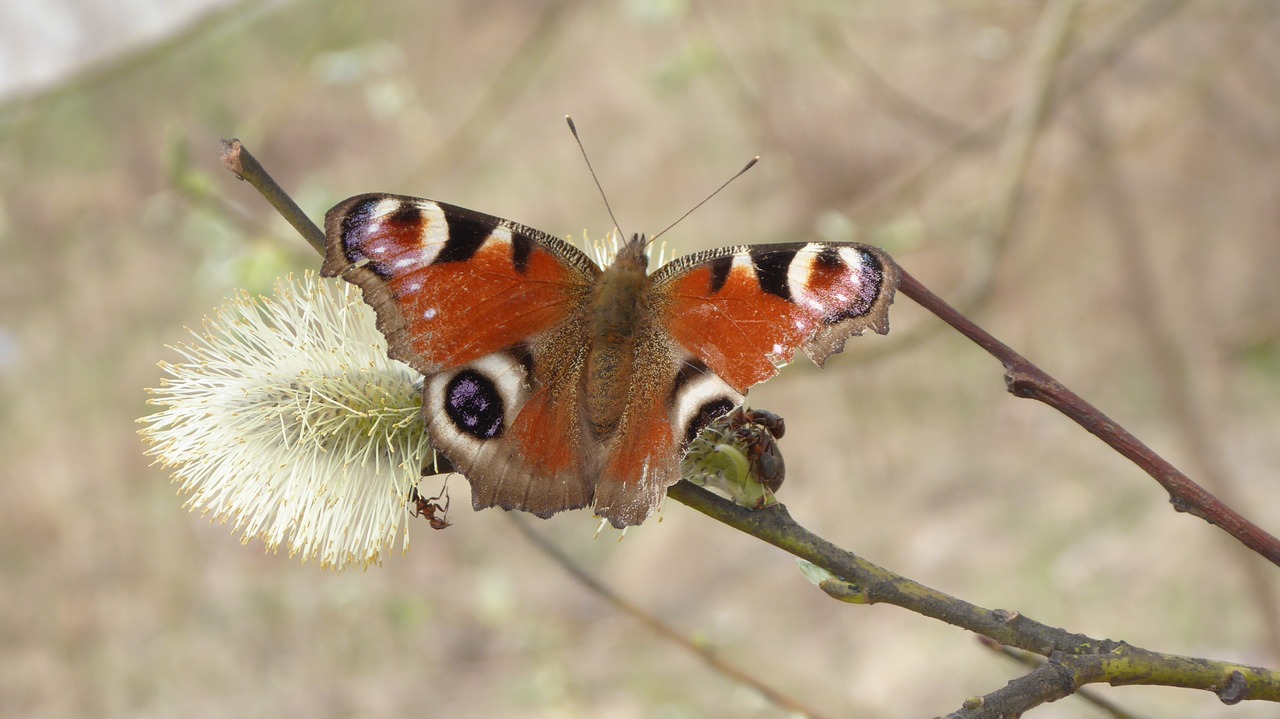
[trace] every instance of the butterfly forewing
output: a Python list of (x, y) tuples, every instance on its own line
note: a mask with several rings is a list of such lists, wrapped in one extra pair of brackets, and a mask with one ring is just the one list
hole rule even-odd
[(842, 350), (845, 339), (870, 329), (882, 334), (888, 331), (888, 312), (900, 275), (891, 258), (879, 248), (853, 243), (790, 243), (726, 248), (680, 258), (659, 269), (654, 276), (655, 305), (661, 322), (676, 342), (703, 361), (726, 382), (740, 392), (775, 375), (779, 367), (791, 361), (796, 350), (802, 350), (820, 366), (829, 355)]
[(382, 194), (354, 196), (333, 208), (326, 216), (327, 254), (322, 275), (341, 276), (361, 286), (389, 343), (389, 354), (428, 375), (467, 363), (526, 340), (564, 321), (584, 298), (599, 270), (585, 254), (560, 239), (503, 219), (429, 200)]

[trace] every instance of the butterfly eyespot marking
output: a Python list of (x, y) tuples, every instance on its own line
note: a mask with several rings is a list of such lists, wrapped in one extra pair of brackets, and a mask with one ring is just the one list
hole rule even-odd
[(353, 268), (367, 268), (384, 280), (432, 264), (448, 243), (442, 239), (448, 237), (447, 221), (443, 210), (434, 203), (421, 204), (403, 203), (393, 198), (372, 196), (353, 204), (342, 218), (337, 228), (343, 254)]
[(522, 358), (528, 351), (522, 344), (506, 351), (487, 356), (455, 370), (434, 375), (426, 381), (423, 399), (423, 411), (429, 417), (440, 417), (441, 421), (430, 426), (433, 439), (449, 441), (450, 437), (474, 447), (499, 439), (504, 435), (525, 399), (531, 361)]
[(466, 369), (455, 374), (445, 387), (444, 408), (451, 422), (459, 430), (482, 441), (500, 437), (505, 427), (504, 402), (494, 382), (475, 369)]
[(742, 404), (743, 396), (728, 385), (700, 360), (691, 357), (685, 360), (676, 375), (670, 401), (672, 425), (686, 447), (714, 419)]
[(885, 270), (878, 258), (870, 253), (842, 247), (838, 252), (828, 248), (815, 260), (815, 269), (836, 274), (846, 271), (852, 271), (857, 278), (857, 293), (854, 297), (839, 296), (840, 303), (836, 305), (837, 309), (824, 315), (823, 322), (829, 325), (864, 316), (872, 309), (883, 290)]
[(733, 410), (738, 404), (728, 397), (718, 397), (701, 405), (685, 429), (684, 443), (688, 445), (709, 425), (717, 418)]

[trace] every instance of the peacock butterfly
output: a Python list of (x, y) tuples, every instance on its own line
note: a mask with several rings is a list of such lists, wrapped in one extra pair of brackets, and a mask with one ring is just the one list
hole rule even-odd
[(588, 505), (618, 528), (643, 523), (680, 475), (680, 460), (689, 442), (713, 419), (742, 404), (747, 388), (771, 377), (801, 349), (819, 366), (851, 337), (869, 329), (884, 334), (900, 271), (884, 251), (864, 244), (811, 242), (727, 247), (681, 257), (648, 274), (647, 240), (640, 234), (623, 243), (610, 264), (602, 269), (580, 249), (551, 235), (508, 220), (435, 201), (387, 194), (364, 194), (340, 202), (326, 214), (327, 253), (321, 274), (341, 277), (360, 286), (389, 345), (389, 354), (424, 374), (423, 411), (435, 447), (471, 482), (474, 508), (521, 509), (542, 517)]

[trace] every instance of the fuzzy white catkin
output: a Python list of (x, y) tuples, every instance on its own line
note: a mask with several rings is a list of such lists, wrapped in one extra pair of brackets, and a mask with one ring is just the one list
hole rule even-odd
[(183, 361), (160, 364), (166, 375), (148, 402), (162, 409), (140, 420), (149, 455), (172, 470), (190, 509), (231, 524), (246, 542), (260, 537), (271, 552), (285, 545), (289, 554), (332, 569), (378, 563), (401, 535), (403, 549), (408, 550), (409, 495), (432, 453), (422, 420), (416, 371), (387, 357), (386, 344), (358, 290), (349, 283), (306, 275), (281, 278), (270, 298), (241, 293), (223, 303), (190, 342), (175, 346)]

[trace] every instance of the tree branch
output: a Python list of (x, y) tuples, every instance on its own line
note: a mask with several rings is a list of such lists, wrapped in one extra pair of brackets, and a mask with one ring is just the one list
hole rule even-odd
[[(1075, 690), (1074, 697), (1092, 704), (1116, 719), (1140, 719), (1136, 715), (1092, 689), (1083, 687)], [(1020, 665), (1034, 670), (1044, 664), (1047, 660), (1039, 656), (1020, 650), (1007, 647), (984, 637), (978, 637), (981, 644), (992, 651), (999, 654)]]
[(1216, 693), (1224, 703), (1233, 704), (1245, 699), (1280, 701), (1280, 672), (1226, 662), (1153, 652), (1121, 641), (1101, 640), (1045, 625), (1017, 612), (983, 608), (917, 583), (833, 545), (795, 522), (782, 504), (756, 511), (740, 507), (684, 480), (670, 489), (667, 495), (715, 519), (823, 568), (848, 584), (843, 587), (822, 587), (847, 603), (888, 603), (980, 634), (1002, 644), (1049, 657), (1050, 661), (1000, 690), (968, 701), (957, 717), (987, 717), (1016, 716), (1030, 707), (1067, 696), (1086, 683), (1106, 682), (1115, 685), (1163, 685), (1206, 690)]
[(455, 125), (456, 130), (436, 143), (436, 148), (406, 173), (402, 183), (413, 183), (434, 168), (455, 168), (477, 148), (499, 118), (507, 117), (507, 106), (516, 101), (525, 87), (541, 68), (555, 47), (555, 42), (572, 24), (565, 19), (581, 5), (580, 0), (548, 0), (537, 10), (528, 33), (515, 44), (496, 74), (485, 82), (482, 96)]
[(1121, 643), (1110, 651), (1085, 654), (1054, 654), (1046, 662), (1027, 674), (984, 696), (967, 699), (959, 710), (948, 715), (948, 719), (1002, 719), (1021, 715), (1030, 708), (1071, 695), (1086, 684), (1104, 682), (1114, 685), (1160, 685), (1199, 689), (1215, 693), (1224, 704), (1231, 705), (1246, 699), (1280, 701), (1280, 675), (1268, 670), (1188, 657), (1159, 654)]
[(323, 257), (326, 247), (324, 232), (305, 214), (288, 193), (284, 191), (238, 139), (222, 140), (220, 158), (223, 165), (240, 179), (249, 182), (306, 241)]
[(992, 261), (985, 263), (987, 277), (979, 279), (979, 303), (986, 300), (981, 296), (990, 293), (995, 284), (995, 272), (1000, 260), (1007, 252), (1022, 202), (1025, 178), (1036, 142), (1044, 124), (1060, 59), (1080, 0), (1053, 0), (1041, 12), (1027, 60), (1028, 69), (1008, 121), (995, 175), (993, 198), (988, 207), (984, 225), (985, 240), (990, 245)]
[(1016, 396), (1041, 401), (1058, 410), (1140, 467), (1165, 488), (1176, 511), (1187, 512), (1223, 529), (1246, 546), (1280, 567), (1280, 541), (1223, 503), (1152, 450), (1121, 426), (1025, 358), (978, 326), (933, 293), (906, 271), (902, 270), (901, 291), (1002, 362), (1005, 368), (1008, 391)]

